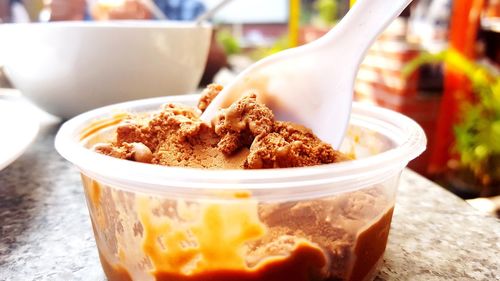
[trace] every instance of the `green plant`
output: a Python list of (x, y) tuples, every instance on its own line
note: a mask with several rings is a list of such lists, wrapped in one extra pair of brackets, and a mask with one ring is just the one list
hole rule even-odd
[(218, 43), (222, 46), (227, 56), (228, 55), (239, 54), (241, 51), (240, 43), (239, 43), (238, 39), (233, 36), (230, 31), (226, 30), (222, 30), (218, 32), (217, 31), (216, 39)]
[(252, 59), (257, 60), (258, 60), (271, 55), (287, 49), (290, 48), (289, 40), (287, 34), (283, 35), (278, 38), (276, 40), (270, 47), (261, 47), (254, 50), (250, 55)]
[(460, 163), (463, 168), (470, 169), (474, 175), (482, 184), (486, 186), (494, 182), (500, 182), (500, 77), (491, 70), (476, 63), (470, 61), (458, 52), (454, 50), (447, 50), (437, 54), (424, 53), (409, 63), (405, 68), (403, 72), (407, 75), (417, 69), (420, 65), (430, 63), (443, 62), (453, 70), (462, 72), (470, 81), (475, 94), (475, 100), (471, 102), (464, 101), (461, 107), (461, 119), (454, 127), (455, 142), (454, 149), (458, 154), (460, 158)]
[(330, 26), (334, 24), (336, 21), (338, 6), (337, 1), (335, 0), (319, 0), (315, 2), (315, 9), (316, 9), (318, 13), (316, 21), (320, 23), (320, 25), (326, 26)]

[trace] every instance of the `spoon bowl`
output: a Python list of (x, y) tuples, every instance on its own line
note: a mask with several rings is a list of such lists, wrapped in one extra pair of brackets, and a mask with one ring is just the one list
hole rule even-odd
[(205, 121), (210, 121), (220, 108), (225, 108), (249, 90), (256, 91), (259, 101), (264, 103), (274, 111), (276, 119), (295, 122), (310, 128), (320, 138), (338, 149), (343, 139), (349, 121), (353, 94), (354, 81), (360, 64), (367, 50), (379, 34), (407, 7), (411, 0), (358, 0), (342, 21), (321, 38), (308, 44), (295, 48), (286, 50), (261, 60), (257, 62), (238, 75), (213, 101), (200, 118)]

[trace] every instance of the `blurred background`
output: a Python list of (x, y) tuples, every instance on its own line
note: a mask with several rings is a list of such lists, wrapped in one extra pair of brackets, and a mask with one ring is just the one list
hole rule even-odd
[[(429, 140), (427, 151), (408, 166), (440, 184), (480, 209), (490, 212), (498, 210), (500, 190), (500, 0), (414, 0), (398, 19), (389, 26), (370, 49), (359, 70), (355, 87), (355, 99), (396, 110), (414, 119), (423, 127)], [(210, 20), (214, 27), (207, 63), (199, 87), (215, 82), (225, 84), (236, 74), (256, 60), (282, 50), (309, 42), (321, 36), (341, 20), (355, 1), (341, 0), (234, 0), (213, 14)], [(65, 21), (151, 20), (169, 20), (192, 21), (221, 2), (220, 0), (6, 0), (0, 0), (0, 23), (15, 23)], [(4, 88), (15, 87), (0, 70), (0, 86)], [(0, 69), (3, 57), (9, 54), (0, 53)], [(5, 43), (5, 38), (0, 38), (0, 45)]]

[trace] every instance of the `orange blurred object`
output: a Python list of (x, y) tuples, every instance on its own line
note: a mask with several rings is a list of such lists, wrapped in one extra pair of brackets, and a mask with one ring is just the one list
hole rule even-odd
[(92, 17), (96, 20), (115, 20), (136, 19), (140, 20), (147, 19), (151, 19), (152, 15), (146, 6), (137, 0), (111, 1), (100, 0), (91, 9), (92, 13)]
[(485, 16), (491, 18), (500, 17), (500, 0), (489, 0), (488, 3), (488, 4), (485, 10)]
[[(469, 81), (464, 74), (445, 66), (444, 85), (444, 94), (442, 98), (437, 124), (436, 133), (430, 141), (434, 143), (431, 153), (429, 168), (428, 169), (430, 174), (441, 174), (446, 171), (448, 162), (453, 156), (451, 147), (453, 146), (454, 138), (453, 127), (460, 119), (460, 108), (463, 101), (472, 99), (472, 93)], [(485, 3), (485, 0), (455, 0), (453, 4), (452, 17), (450, 29), (450, 47), (461, 53), (467, 58), (474, 59), (477, 33), (479, 27), (480, 15)]]
[(76, 20), (83, 20), (85, 16), (86, 0), (51, 0), (49, 1), (45, 0), (44, 4), (49, 7), (50, 11), (50, 21), (55, 21)]

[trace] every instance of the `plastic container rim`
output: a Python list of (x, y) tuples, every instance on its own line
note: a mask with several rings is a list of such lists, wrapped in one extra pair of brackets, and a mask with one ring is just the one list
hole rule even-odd
[(295, 188), (311, 187), (311, 193), (314, 189), (313, 186), (334, 188), (340, 190), (362, 188), (377, 181), (383, 175), (398, 173), (413, 159), (422, 153), (426, 147), (426, 139), (424, 131), (415, 121), (397, 112), (367, 104), (353, 103), (351, 122), (364, 123), (380, 127), (385, 133), (379, 132), (396, 143), (396, 147), (376, 155), (365, 158), (344, 162), (310, 167), (254, 170), (214, 170), (161, 166), (122, 160), (100, 154), (83, 147), (79, 138), (82, 130), (93, 120), (109, 117), (118, 110), (135, 112), (137, 108), (146, 107), (159, 109), (160, 105), (168, 102), (191, 103), (197, 101), (198, 95), (183, 95), (146, 99), (116, 104), (89, 111), (73, 118), (62, 125), (55, 139), (55, 148), (63, 157), (76, 166), (84, 173), (108, 183), (148, 192), (165, 192), (166, 186), (170, 192), (174, 188), (186, 189), (186, 192), (193, 189), (204, 190), (208, 189), (283, 190), (290, 193)]

